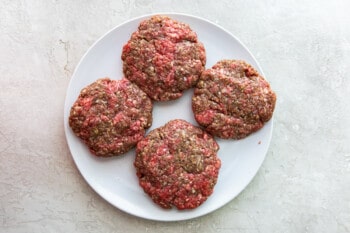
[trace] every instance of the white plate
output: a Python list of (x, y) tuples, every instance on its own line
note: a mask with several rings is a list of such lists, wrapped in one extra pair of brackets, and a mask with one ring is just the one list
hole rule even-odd
[[(132, 32), (136, 30), (138, 25), (141, 20), (151, 16), (147, 15), (129, 21), (114, 28), (99, 39), (85, 54), (78, 65), (71, 79), (67, 92), (64, 113), (64, 124), (66, 136), (70, 150), (77, 167), (90, 186), (107, 201), (116, 207), (130, 214), (143, 218), (162, 221), (173, 221), (189, 219), (209, 213), (223, 206), (237, 196), (248, 184), (256, 174), (264, 159), (270, 142), (272, 131), (272, 120), (265, 125), (261, 130), (242, 140), (218, 140), (220, 147), (218, 155), (222, 161), (222, 165), (214, 192), (201, 206), (192, 210), (179, 211), (175, 209), (167, 210), (158, 207), (143, 191), (138, 182), (133, 164), (135, 153), (134, 149), (123, 156), (108, 158), (97, 158), (90, 153), (87, 148), (73, 133), (68, 124), (69, 111), (79, 94), (81, 89), (99, 78), (108, 77), (115, 79), (119, 79), (123, 76), (122, 69), (121, 53), (123, 45), (128, 41)], [(245, 46), (235, 37), (224, 29), (204, 19), (182, 14), (166, 13), (170, 17), (189, 24), (197, 34), (199, 39), (204, 45), (206, 49), (207, 61), (206, 68), (210, 67), (221, 59), (242, 59), (251, 64), (263, 75), (262, 71), (257, 62)], [(153, 124), (150, 130), (163, 125), (171, 119), (182, 118), (196, 125), (191, 109), (191, 102), (192, 90), (188, 90), (179, 100), (154, 104), (153, 115)]]

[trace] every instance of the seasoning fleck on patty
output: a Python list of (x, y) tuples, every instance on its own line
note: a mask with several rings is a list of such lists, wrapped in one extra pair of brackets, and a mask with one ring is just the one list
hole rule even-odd
[(136, 168), (140, 186), (141, 186), (154, 202), (164, 208), (171, 208), (174, 206), (180, 209), (192, 209), (197, 207), (203, 203), (212, 193), (217, 180), (221, 162), (217, 155), (219, 149), (218, 145), (211, 135), (199, 128), (192, 125), (184, 120), (173, 120), (159, 128), (152, 130), (145, 138), (138, 142), (136, 150), (136, 158), (134, 164)]
[(217, 63), (210, 69), (204, 71), (196, 86), (192, 100), (192, 107), (196, 121), (208, 132), (215, 136), (222, 138), (241, 139), (262, 128), (265, 122), (269, 121), (273, 114), (276, 101), (276, 95), (271, 89), (269, 83), (250, 65), (243, 61), (237, 60), (222, 60)]
[(135, 83), (153, 100), (164, 101), (176, 99), (182, 96), (183, 91), (194, 86), (199, 78), (201, 73), (205, 68), (206, 59), (205, 50), (203, 44), (198, 41), (196, 33), (188, 25), (165, 16), (157, 15), (143, 21), (140, 24), (137, 31), (132, 34), (130, 39), (124, 46), (122, 51), (123, 71), (126, 78)]
[(97, 156), (106, 157), (118, 155), (125, 153), (135, 146), (139, 140), (143, 138), (146, 129), (150, 127), (152, 123), (152, 103), (149, 97), (133, 83), (126, 79), (116, 80), (111, 80), (108, 78), (100, 79), (84, 88), (80, 93), (79, 97), (71, 108), (69, 120), (69, 124), (73, 131), (89, 148), (91, 152)]

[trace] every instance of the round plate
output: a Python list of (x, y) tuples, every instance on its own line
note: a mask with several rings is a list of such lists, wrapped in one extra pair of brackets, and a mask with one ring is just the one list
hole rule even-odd
[[(162, 221), (175, 221), (188, 219), (204, 215), (217, 209), (229, 202), (244, 189), (256, 174), (264, 159), (270, 142), (272, 131), (272, 119), (259, 131), (242, 140), (217, 140), (220, 146), (218, 154), (222, 162), (218, 180), (213, 193), (201, 206), (192, 210), (178, 210), (174, 208), (170, 210), (166, 210), (159, 207), (145, 194), (139, 184), (133, 164), (135, 157), (135, 149), (124, 155), (110, 158), (99, 158), (91, 154), (86, 146), (73, 133), (69, 126), (68, 121), (70, 109), (77, 98), (82, 88), (102, 77), (109, 77), (113, 79), (119, 79), (123, 77), (121, 55), (123, 45), (127, 43), (131, 35), (137, 28), (140, 21), (151, 16), (147, 15), (129, 21), (114, 28), (95, 42), (82, 58), (75, 71), (68, 87), (64, 110), (64, 124), (67, 141), (72, 155), (77, 167), (87, 182), (97, 193), (114, 206), (130, 214), (143, 218)], [(243, 59), (253, 66), (263, 75), (262, 71), (257, 62), (245, 46), (235, 37), (224, 29), (204, 19), (184, 14), (161, 13), (177, 20), (187, 23), (197, 34), (199, 39), (205, 46), (207, 58), (206, 68), (210, 68), (213, 64), (222, 59)], [(184, 119), (196, 125), (191, 108), (191, 99), (193, 90), (188, 90), (179, 100), (154, 103), (153, 116), (153, 124), (149, 131), (158, 127), (173, 119)]]

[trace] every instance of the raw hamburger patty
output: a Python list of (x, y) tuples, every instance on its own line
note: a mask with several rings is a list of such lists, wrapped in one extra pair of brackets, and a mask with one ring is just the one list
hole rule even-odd
[(163, 101), (176, 99), (182, 96), (183, 91), (192, 87), (196, 84), (201, 73), (205, 68), (206, 59), (205, 50), (203, 44), (198, 41), (196, 33), (192, 31), (189, 25), (182, 23), (165, 16), (158, 15), (145, 20), (140, 23), (137, 31), (133, 33), (130, 39), (124, 47), (122, 51), (123, 71), (126, 78), (135, 83), (154, 100)]
[(152, 103), (149, 97), (141, 90), (137, 86), (126, 79), (118, 80), (112, 80), (105, 78), (96, 81), (83, 89), (70, 111), (69, 124), (75, 134), (84, 141), (89, 148), (91, 152), (97, 156), (105, 157), (123, 154), (135, 146), (138, 141), (144, 136), (145, 130), (151, 126), (152, 122)]
[(171, 208), (175, 206), (179, 209), (192, 209), (197, 207), (203, 203), (212, 193), (217, 180), (221, 162), (217, 155), (219, 149), (218, 145), (211, 135), (183, 120), (172, 120), (163, 126), (152, 131), (143, 139), (137, 144), (136, 153), (136, 158), (134, 164), (137, 170), (140, 185), (148, 195), (152, 198), (154, 202), (164, 208)]
[(250, 65), (243, 61), (235, 60), (222, 60), (217, 63), (210, 69), (204, 71), (196, 86), (192, 100), (192, 108), (197, 122), (213, 135), (222, 138), (241, 139), (258, 130), (271, 118), (274, 110), (276, 99), (276, 95), (271, 89), (267, 81)]

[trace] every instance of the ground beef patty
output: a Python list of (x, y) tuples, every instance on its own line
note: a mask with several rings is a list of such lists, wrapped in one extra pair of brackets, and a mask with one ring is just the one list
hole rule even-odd
[(181, 97), (183, 91), (192, 87), (196, 84), (201, 73), (204, 69), (206, 60), (204, 45), (198, 41), (196, 33), (186, 24), (177, 21), (165, 16), (161, 16), (157, 15), (143, 21), (140, 24), (137, 31), (133, 33), (130, 39), (124, 47), (122, 51), (123, 69), (126, 78), (135, 83), (154, 100), (164, 101), (171, 100)]
[(192, 100), (192, 108), (197, 122), (213, 135), (223, 138), (241, 139), (258, 130), (271, 118), (274, 110), (276, 99), (276, 95), (271, 89), (267, 81), (250, 65), (243, 61), (235, 60), (222, 60), (217, 63), (210, 69), (203, 72), (196, 86)]
[(175, 206), (179, 209), (192, 209), (197, 207), (203, 203), (212, 193), (217, 180), (221, 162), (217, 155), (219, 147), (211, 135), (183, 120), (172, 120), (163, 126), (152, 131), (143, 139), (137, 144), (135, 164), (140, 185), (148, 195), (152, 198), (154, 202), (164, 208), (171, 208)]
[(152, 103), (149, 97), (133, 83), (126, 79), (118, 80), (112, 80), (105, 78), (96, 81), (83, 89), (70, 111), (69, 124), (75, 134), (84, 141), (92, 153), (98, 156), (106, 157), (123, 154), (135, 146), (138, 141), (145, 135), (145, 129), (150, 127), (152, 122)]

